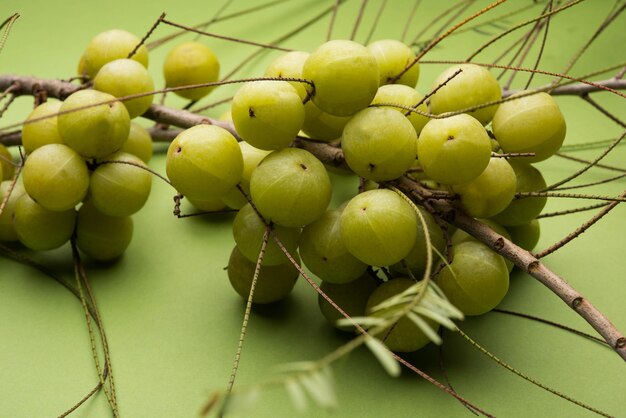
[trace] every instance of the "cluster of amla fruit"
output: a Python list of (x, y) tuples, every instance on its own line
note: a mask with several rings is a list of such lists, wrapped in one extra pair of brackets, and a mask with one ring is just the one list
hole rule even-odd
[[(541, 190), (547, 186), (541, 174), (532, 164), (553, 155), (565, 138), (565, 122), (557, 105), (549, 94), (524, 91), (500, 105), (501, 87), (488, 70), (473, 64), (458, 65), (444, 71), (433, 84), (437, 91), (427, 101), (415, 89), (420, 72), (413, 53), (406, 45), (394, 40), (377, 41), (366, 47), (345, 39), (327, 42), (311, 53), (296, 51), (282, 55), (269, 65), (264, 76), (274, 79), (245, 83), (234, 95), (231, 110), (233, 124), (242, 140), (239, 144), (232, 134), (216, 126), (197, 126), (184, 131), (172, 142), (167, 155), (167, 174), (174, 186), (201, 210), (219, 209), (225, 205), (239, 210), (233, 224), (235, 243), (227, 271), (232, 285), (244, 299), (248, 298), (256, 263), (268, 225), (273, 229), (263, 258), (253, 303), (270, 303), (288, 296), (299, 274), (273, 237), (277, 237), (296, 263), (301, 263), (322, 280), (322, 289), (348, 314), (355, 317), (374, 312), (377, 304), (409, 287), (424, 271), (427, 252), (424, 230), (413, 207), (395, 192), (385, 188), (385, 183), (407, 174), (426, 186), (455, 194), (460, 209), (484, 222), (522, 247), (530, 250), (540, 238), (537, 217), (545, 204), (545, 198), (513, 200), (516, 193)], [(434, 278), (451, 302), (466, 315), (480, 315), (494, 308), (508, 292), (511, 263), (460, 230), (452, 234), (452, 261)], [(308, 151), (292, 147), (298, 134), (340, 147), (352, 172), (369, 182), (367, 189), (336, 209), (328, 210), (332, 189), (326, 167)], [(429, 341), (411, 321), (393, 329), (385, 341), (393, 351), (414, 351)], [(436, 256), (445, 252), (445, 239), (441, 227), (429, 213), (422, 211)], [(334, 324), (340, 315), (321, 297), (322, 313)], [(496, 151), (508, 153), (531, 153), (535, 156), (508, 160), (492, 155)], [(393, 278), (381, 281), (368, 266), (385, 267)]]

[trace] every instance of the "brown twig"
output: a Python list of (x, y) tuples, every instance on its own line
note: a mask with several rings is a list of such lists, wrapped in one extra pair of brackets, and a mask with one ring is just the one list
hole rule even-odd
[[(539, 253), (534, 255), (538, 259), (542, 258), (558, 250), (574, 239), (579, 236), (587, 230), (594, 224), (607, 214), (619, 204), (618, 200), (606, 205), (593, 217), (570, 233), (562, 239)], [(626, 200), (626, 191), (619, 196)], [(626, 340), (624, 340), (624, 344), (626, 347)]]
[(357, 16), (355, 20), (351, 34), (350, 40), (354, 40), (355, 37), (363, 17), (365, 10), (367, 6), (368, 0), (361, 0), (361, 5), (358, 12)]

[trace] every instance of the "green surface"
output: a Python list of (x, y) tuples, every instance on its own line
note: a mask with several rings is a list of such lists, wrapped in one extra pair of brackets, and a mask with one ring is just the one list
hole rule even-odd
[[(88, 264), (88, 271), (109, 338), (121, 417), (195, 417), (211, 390), (224, 388), (229, 376), (245, 305), (230, 287), (224, 270), (233, 242), (230, 230), (231, 216), (177, 219), (171, 215), (173, 190), (155, 178), (153, 192), (145, 208), (135, 216), (135, 238), (124, 257), (114, 266)], [(97, 383), (82, 306), (70, 293), (55, 282), (27, 267), (1, 258), (0, 263), (0, 418), (58, 416), (90, 391)], [(111, 1), (1, 1), (0, 20), (17, 10), (21, 14), (0, 56), (0, 72), (66, 78), (74, 74), (81, 51), (94, 34), (116, 26), (142, 35), (164, 9), (172, 21), (193, 24), (211, 17), (222, 1), (158, 0), (149, 2)], [(495, 313), (466, 321), (461, 327), (493, 353), (529, 375), (573, 397), (618, 416), (626, 412), (624, 361), (600, 345), (547, 326)], [(317, 359), (347, 340), (329, 327), (318, 312), (316, 294), (301, 280), (290, 299), (271, 308), (254, 309), (236, 384), (254, 383), (268, 376), (280, 363)], [(406, 372), (398, 379), (389, 378), (367, 350), (360, 350), (334, 367), (340, 407), (329, 413), (312, 406), (303, 416), (363, 417), (444, 416), (470, 416), (460, 404), (419, 377)], [(448, 376), (457, 392), (496, 416), (518, 417), (537, 416), (565, 417), (594, 415), (533, 386), (491, 362), (456, 335), (446, 334), (444, 348)], [(546, 259), (546, 263), (583, 293), (624, 332), (626, 323), (623, 241), (626, 210), (621, 206), (567, 247)], [(590, 0), (553, 20), (541, 68), (559, 72), (606, 15), (614, 1)], [(256, 15), (212, 25), (210, 31), (268, 43), (333, 4), (329, 1), (292, 1)], [(551, 319), (589, 332), (587, 324), (534, 279), (518, 272), (512, 276), (510, 293), (501, 306)], [(577, 98), (559, 98), (569, 128), (566, 144), (616, 137), (621, 129)], [(624, 17), (602, 34), (572, 71), (574, 75), (624, 61)], [(399, 37), (413, 1), (393, 1), (381, 18), (375, 37)], [(450, 39), (431, 53), (433, 58), (464, 58), (489, 36), (472, 32)], [(590, 212), (542, 221), (540, 249), (555, 242), (590, 216)], [(296, 414), (283, 390), (265, 393), (251, 417), (288, 417)], [(222, 62), (223, 74), (256, 48), (210, 40)], [(309, 51), (325, 39), (328, 17), (284, 45)], [(71, 252), (68, 246), (35, 258), (72, 279)], [(406, 357), (427, 373), (443, 380), (436, 346)], [(103, 393), (99, 393), (71, 416), (96, 418), (111, 416)], [(348, 37), (361, 1), (352, 0), (340, 12), (335, 31), (336, 37)], [(549, 183), (561, 178), (580, 166), (557, 159), (540, 164)], [(445, 6), (424, 2), (408, 34), (411, 38)], [(0, 121), (0, 127), (24, 119), (31, 106), (31, 98), (21, 98)], [(423, 64), (418, 88), (425, 93), (442, 67)], [(157, 86), (163, 85), (160, 67), (167, 47), (152, 52), (150, 70)], [(364, 41), (380, 3), (371, 1), (356, 39)], [(356, 187), (354, 181), (336, 176), (336, 203), (347, 197)], [(277, 55), (274, 51), (253, 62), (240, 76), (259, 75), (264, 65)], [(625, 118), (624, 100), (604, 94), (598, 100)], [(545, 211), (582, 206), (585, 202), (552, 199)], [(624, 181), (592, 190), (596, 193), (617, 194), (624, 189)], [(619, 147), (606, 162), (623, 165), (625, 149)], [(493, 17), (529, 2), (513, 1), (492, 12)], [(506, 41), (478, 58), (487, 62), (512, 41)], [(585, 177), (588, 182), (608, 177), (612, 173), (594, 169)], [(164, 174), (164, 153), (157, 153), (150, 166)], [(228, 9), (234, 11), (262, 2), (238, 0)], [(233, 89), (215, 90), (207, 101), (228, 97)], [(488, 3), (480, 0), (463, 14), (468, 15)], [(168, 104), (179, 105), (184, 101), (168, 96)], [(172, 31), (168, 28), (158, 28), (155, 37)], [(536, 76), (534, 85), (550, 79)], [(525, 83), (527, 75), (518, 76), (517, 83)], [(522, 19), (508, 18), (509, 25)]]

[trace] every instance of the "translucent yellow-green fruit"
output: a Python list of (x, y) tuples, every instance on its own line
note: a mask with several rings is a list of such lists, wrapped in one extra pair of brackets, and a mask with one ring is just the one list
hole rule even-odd
[[(501, 104), (494, 116), (492, 125), (494, 134), (503, 151), (508, 153), (527, 152), (535, 152), (535, 157), (525, 157), (524, 162), (532, 163), (544, 160), (556, 153), (561, 146), (566, 136), (566, 126), (564, 118), (557, 103), (553, 97), (544, 92), (527, 95)], [(519, 92), (515, 97), (529, 92)]]
[[(511, 201), (507, 207), (493, 218), (497, 222), (504, 226), (520, 226), (528, 223), (539, 215), (547, 202), (547, 197), (528, 197)], [(547, 185), (543, 176), (539, 170), (530, 164), (522, 162), (512, 161), (510, 163), (516, 174), (516, 192), (535, 192), (544, 189)]]
[(473, 217), (482, 218), (492, 217), (501, 212), (511, 203), (515, 195), (516, 189), (516, 176), (514, 170), (505, 158), (492, 157), (487, 166), (478, 177), (466, 183), (452, 186), (452, 190), (460, 196), (459, 204), (465, 211), (469, 215)]
[[(415, 109), (425, 113), (429, 112), (425, 101), (418, 106), (415, 106), (423, 100), (423, 96), (413, 88), (400, 84), (382, 85), (377, 91), (376, 95), (372, 101), (372, 105), (377, 104), (396, 104)], [(408, 111), (402, 108), (391, 106), (387, 106), (404, 114), (412, 124), (418, 136), (423, 128), (430, 119), (426, 116), (413, 112)]]
[(120, 151), (134, 155), (140, 158), (143, 162), (147, 164), (153, 156), (153, 145), (151, 136), (147, 130), (137, 123), (131, 122), (129, 135)]
[(304, 105), (305, 113), (305, 118), (302, 127), (302, 131), (309, 137), (316, 140), (328, 142), (334, 141), (341, 137), (343, 130), (345, 126), (352, 116), (336, 116), (323, 111), (317, 107), (313, 101), (309, 101)]
[(534, 219), (528, 223), (517, 226), (508, 226), (507, 229), (511, 235), (511, 239), (515, 244), (528, 251), (532, 251), (538, 243), (540, 236), (540, 223), (538, 219)]
[(340, 284), (351, 282), (364, 274), (368, 266), (350, 253), (343, 242), (341, 235), (340, 222), (341, 210), (329, 210), (321, 218), (305, 227), (300, 238), (300, 254), (304, 263), (310, 271), (326, 282)]
[(377, 182), (395, 179), (404, 174), (415, 162), (417, 155), (417, 134), (409, 120), (399, 112), (390, 108), (378, 107), (371, 107), (363, 110), (354, 115), (344, 128), (341, 142), (346, 162), (353, 171), (363, 178)]
[(256, 148), (267, 150), (281, 149), (288, 146), (295, 138), (302, 127), (305, 115), (304, 106), (294, 87), (284, 81), (258, 81), (244, 84), (236, 93), (233, 99), (231, 110), (233, 122), (236, 130), (242, 138)]
[(92, 172), (89, 192), (91, 201), (96, 208), (105, 215), (121, 217), (129, 216), (140, 210), (146, 202), (150, 194), (152, 182), (152, 174), (142, 168), (146, 167), (142, 160), (131, 154), (120, 152), (105, 157), (104, 161), (117, 161), (117, 163), (111, 162), (101, 164)]
[[(288, 262), (272, 266), (261, 266), (257, 280), (253, 297), (252, 302), (258, 304), (264, 304), (276, 302), (288, 296), (291, 292), (297, 280), (299, 273), (295, 266), (289, 260)], [(229, 260), (227, 272), (229, 280), (233, 288), (244, 300), (248, 300), (255, 272), (256, 263), (252, 262), (242, 255), (238, 248), (234, 247)], [(296, 252), (293, 256), (299, 265), (299, 258)]]
[(215, 212), (225, 210), (227, 209), (227, 205), (220, 199), (200, 200), (190, 199), (187, 197), (188, 201), (197, 209), (204, 212)]
[(236, 139), (227, 131), (216, 126), (208, 125), (197, 125), (182, 132), (173, 140), (168, 149), (166, 164), (167, 176), (178, 191), (191, 199), (200, 201), (220, 198), (233, 189), (240, 180), (243, 172), (243, 159), (241, 151)]
[[(154, 83), (146, 68), (135, 60), (125, 58), (112, 61), (104, 65), (97, 74), (94, 80), (94, 89), (110, 94), (118, 98), (142, 93), (146, 93), (154, 91)], [(141, 115), (149, 108), (153, 101), (154, 95), (149, 95), (133, 99), (122, 101), (128, 112), (131, 119)]]
[(482, 243), (470, 240), (462, 242), (453, 247), (453, 261), (440, 272), (436, 279), (438, 285), (448, 298), (451, 303), (467, 316), (480, 315), (488, 312), (497, 306), (507, 293), (509, 286), (509, 274), (504, 258)]
[(408, 255), (415, 242), (417, 234), (417, 223), (416, 214), (411, 206), (393, 191), (385, 189), (380, 189), (363, 192), (351, 199), (343, 210), (340, 221), (342, 239), (349, 252), (364, 263), (376, 266), (387, 266), (397, 263)]
[(85, 202), (81, 207), (78, 212), (76, 231), (76, 243), (79, 249), (89, 256), (97, 260), (104, 261), (108, 261), (117, 258), (123, 254), (131, 242), (133, 230), (133, 222), (131, 217), (112, 217), (101, 213), (89, 202)]
[[(219, 80), (220, 65), (217, 57), (213, 50), (206, 46), (198, 42), (187, 42), (176, 47), (169, 52), (165, 59), (163, 71), (167, 87), (177, 87), (215, 82)], [(204, 87), (175, 91), (175, 94), (190, 100), (198, 100), (211, 92), (216, 87), (208, 86)]]
[(267, 156), (252, 173), (250, 184), (251, 197), (260, 213), (268, 220), (282, 226), (293, 227), (301, 227), (314, 221), (323, 215), (327, 208), (331, 197), (331, 182), (324, 166), (317, 158), (307, 151), (295, 148), (286, 148), (275, 152)]
[(315, 84), (316, 90), (312, 100), (323, 111), (336, 116), (349, 116), (368, 106), (375, 95), (379, 85), (379, 68), (375, 57), (367, 48), (355, 42), (346, 40), (332, 40), (323, 44), (310, 54), (304, 65), (303, 72), (304, 79), (311, 80)]
[[(17, 182), (14, 186), (2, 212), (0, 215), (0, 241), (14, 241), (19, 240), (13, 224), (13, 217), (15, 206), (18, 200), (26, 192), (21, 182)], [(12, 180), (4, 180), (0, 185), (0, 202), (4, 201), (5, 198), (11, 188)]]
[[(267, 227), (266, 222), (262, 220), (250, 204), (246, 204), (238, 213), (233, 222), (233, 236), (237, 246), (241, 253), (252, 262), (256, 262), (259, 256), (263, 243), (263, 239)], [(287, 251), (291, 254), (295, 253), (297, 248), (301, 232), (301, 228), (290, 228), (277, 225), (273, 225), (273, 232), (280, 241)], [(264, 266), (276, 265), (288, 262), (288, 259), (274, 239), (270, 236), (267, 243), (262, 263)]]
[[(302, 79), (304, 75), (302, 75), (304, 63), (310, 54), (308, 52), (298, 51), (289, 51), (273, 60), (266, 69), (264, 75), (267, 77), (290, 78), (297, 78)], [(294, 81), (288, 82), (294, 87), (302, 100), (307, 96), (307, 92), (312, 88), (306, 83)]]
[(74, 231), (76, 220), (76, 212), (73, 208), (66, 211), (51, 211), (44, 208), (38, 204), (27, 194), (23, 194), (17, 202), (15, 206), (13, 223), (20, 242), (29, 248), (38, 251), (49, 250), (57, 248), (69, 241)]
[(239, 144), (243, 158), (243, 171), (239, 186), (242, 188), (246, 195), (245, 197), (238, 188), (235, 188), (222, 197), (223, 202), (231, 208), (236, 209), (240, 209), (248, 203), (246, 196), (250, 197), (250, 181), (252, 173), (265, 157), (270, 154), (270, 151), (258, 149), (244, 141), (240, 141)]
[[(412, 63), (416, 57), (414, 52), (406, 45), (399, 41), (391, 39), (386, 39), (373, 42), (366, 47), (375, 57), (379, 67), (380, 77), (379, 84), (382, 85), (388, 84), (404, 71), (406, 67)], [(398, 85), (405, 85), (411, 87), (415, 87), (419, 78), (420, 70), (419, 64), (415, 63), (400, 77), (393, 82)]]
[(417, 147), (419, 161), (425, 173), (433, 180), (448, 185), (466, 183), (478, 177), (488, 165), (491, 155), (491, 144), (486, 130), (478, 120), (467, 114), (461, 114), (441, 119), (432, 119), (425, 125), (420, 134)]
[[(433, 85), (433, 89), (445, 83), (430, 99), (430, 108), (433, 114), (441, 114), (446, 112), (461, 111), (476, 106), (499, 100), (501, 99), (501, 89), (497, 80), (487, 68), (472, 64), (458, 64), (447, 69), (437, 77)], [(499, 105), (495, 104), (478, 109), (465, 111), (485, 125), (491, 121)], [(462, 71), (458, 75), (450, 79), (458, 70)]]
[[(22, 145), (27, 155), (42, 146), (53, 143), (64, 143), (59, 133), (57, 123), (57, 116), (53, 116), (34, 122), (24, 124), (22, 131)], [(59, 101), (50, 100), (36, 107), (27, 117), (26, 121), (59, 113), (62, 103)]]
[[(58, 116), (58, 129), (64, 143), (86, 159), (102, 158), (120, 149), (128, 137), (130, 129), (130, 118), (125, 106), (120, 101), (115, 101), (115, 97), (109, 94), (94, 90), (80, 90), (69, 96), (60, 107), (60, 112), (70, 112)], [(79, 110), (75, 110), (86, 106), (93, 106)]]
[[(417, 222), (417, 233), (415, 243), (408, 254), (404, 259), (390, 267), (393, 272), (399, 273), (405, 276), (409, 275), (407, 268), (416, 279), (421, 279), (426, 269), (427, 255), (427, 250), (425, 232), (421, 222), (418, 217)], [(424, 209), (420, 207), (420, 212), (424, 218), (429, 236), (432, 250), (433, 270), (440, 261), (439, 254), (445, 254), (446, 241), (441, 228), (432, 215)]]
[[(510, 241), (514, 242), (508, 228), (505, 228), (496, 222), (490, 219), (477, 219), (481, 222), (485, 224), (494, 231), (506, 239)], [(473, 241), (478, 242), (478, 240), (463, 230), (458, 229), (451, 234), (451, 241), (453, 246), (461, 243), (467, 241)], [(505, 258), (504, 258), (508, 271), (511, 272), (514, 266), (513, 262)]]
[(90, 179), (86, 163), (83, 158), (70, 148), (61, 144), (49, 144), (36, 149), (26, 160), (22, 174), (25, 189), (32, 199), (48, 210), (59, 211), (64, 211), (72, 209), (83, 200), (87, 193)]
[[(107, 63), (117, 59), (126, 58), (135, 48), (140, 43), (140, 39), (136, 36), (124, 30), (116, 29), (112, 29), (99, 34), (90, 41), (81, 58), (79, 65), (79, 75), (87, 75), (91, 78), (94, 78), (101, 67)], [(145, 45), (142, 45), (131, 58), (148, 68), (148, 50)]]
[(13, 159), (12, 155), (8, 149), (4, 145), (0, 144), (0, 182), (4, 180), (12, 180), (15, 170), (15, 166), (11, 163), (13, 163)]

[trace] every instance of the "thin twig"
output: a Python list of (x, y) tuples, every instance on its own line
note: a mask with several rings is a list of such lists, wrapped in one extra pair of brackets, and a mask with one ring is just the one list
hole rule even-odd
[(597, 204), (583, 207), (558, 211), (539, 214), (536, 219), (540, 219), (564, 215), (577, 213), (591, 210), (604, 207), (610, 203), (601, 203)]
[(354, 40), (355, 37), (363, 17), (366, 6), (367, 6), (368, 0), (361, 0), (361, 5), (358, 12), (351, 34), (350, 40)]
[(375, 15), (375, 19), (370, 28), (370, 30), (366, 39), (364, 43), (365, 45), (369, 44), (375, 31), (377, 27), (384, 10), (388, 2), (388, 0), (382, 0), (381, 4), (379, 8), (379, 9)]
[(590, 406), (556, 390), (532, 378), (513, 367), (494, 355), (488, 351), (465, 333), (458, 326), (456, 330), (458, 331), (463, 338), (482, 353), (501, 366), (534, 385), (576, 405), (604, 417), (612, 418), (612, 416), (596, 408)]
[[(570, 233), (562, 239), (539, 253), (535, 254), (536, 259), (540, 259), (556, 251), (564, 246), (571, 241), (579, 236), (587, 230), (594, 224), (604, 217), (607, 214), (618, 205), (619, 201), (613, 201), (605, 206), (593, 217)], [(626, 191), (621, 194), (622, 201), (626, 201)]]
[(285, 48), (274, 45), (260, 43), (253, 41), (221, 35), (207, 32), (180, 24), (165, 19), (161, 19), (162, 23), (185, 30), (189, 32), (193, 32), (201, 35), (214, 38), (228, 41), (243, 44), (260, 47), (266, 49), (271, 49), (286, 52), (292, 51), (292, 49)]

